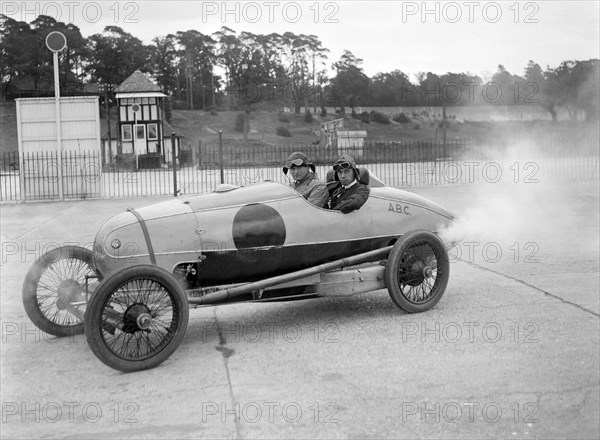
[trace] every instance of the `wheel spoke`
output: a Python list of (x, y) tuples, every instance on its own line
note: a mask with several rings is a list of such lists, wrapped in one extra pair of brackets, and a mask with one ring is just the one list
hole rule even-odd
[(45, 267), (37, 282), (36, 299), (39, 309), (46, 319), (56, 324), (63, 326), (72, 326), (81, 323), (80, 319), (67, 310), (57, 308), (57, 302), (59, 295), (59, 290), (62, 283), (67, 282), (78, 283), (82, 290), (85, 284), (86, 276), (94, 276), (95, 274), (93, 270), (87, 262), (75, 257), (68, 256), (57, 260), (49, 261), (47, 267)]
[[(435, 284), (438, 278), (441, 274), (438, 267), (437, 257), (434, 249), (427, 241), (417, 241), (407, 248), (401, 259), (398, 276), (400, 289), (406, 299), (416, 304), (425, 302), (429, 300), (435, 290)], [(423, 271), (426, 267), (430, 269), (430, 275), (425, 275)]]
[[(128, 281), (119, 286), (107, 299), (101, 315), (102, 321), (108, 316), (106, 310), (109, 306), (114, 310), (118, 309), (121, 316), (119, 326), (114, 331), (114, 335), (103, 327), (101, 335), (110, 351), (118, 357), (129, 360), (138, 360), (151, 357), (164, 348), (173, 336), (178, 323), (173, 294), (158, 282), (152, 279), (144, 278), (138, 278)], [(139, 328), (137, 320), (141, 313), (145, 313), (151, 316), (151, 322), (147, 329)]]

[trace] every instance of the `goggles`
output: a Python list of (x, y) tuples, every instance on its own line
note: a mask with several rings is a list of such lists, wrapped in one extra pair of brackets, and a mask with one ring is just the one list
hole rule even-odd
[(352, 168), (352, 167), (349, 163), (345, 162), (344, 163), (334, 164), (333, 169), (336, 172), (340, 170), (344, 170)]
[(296, 159), (291, 161), (286, 164), (287, 168), (298, 167), (305, 165), (304, 160), (302, 159)]

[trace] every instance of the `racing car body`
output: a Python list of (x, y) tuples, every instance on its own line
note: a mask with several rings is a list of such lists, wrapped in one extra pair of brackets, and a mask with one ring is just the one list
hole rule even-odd
[[(409, 192), (384, 186), (372, 187), (370, 197), (362, 208), (348, 214), (316, 207), (291, 188), (280, 183), (261, 183), (255, 185), (173, 200), (126, 212), (114, 216), (101, 227), (95, 239), (94, 265), (97, 272), (107, 276), (128, 266), (140, 264), (155, 264), (171, 272), (187, 274), (187, 278), (194, 286), (244, 282), (293, 271), (388, 246), (406, 232), (421, 229), (436, 232), (452, 220), (452, 214), (437, 204)], [(194, 273), (194, 279), (188, 275)]]
[(23, 285), (23, 301), (27, 314), (40, 329), (57, 336), (85, 332), (90, 349), (107, 365), (123, 371), (133, 371), (154, 367), (168, 358), (182, 341), (187, 325), (190, 305), (217, 304), (234, 301), (265, 301), (283, 298), (299, 299), (307, 296), (348, 295), (386, 288), (395, 304), (409, 313), (426, 311), (437, 304), (445, 291), (449, 276), (449, 264), (445, 245), (436, 234), (453, 220), (452, 213), (435, 203), (413, 193), (389, 187), (362, 168), (361, 181), (370, 185), (370, 197), (360, 209), (346, 214), (314, 206), (290, 187), (278, 183), (266, 182), (244, 187), (222, 185), (213, 193), (180, 198), (120, 213), (107, 220), (96, 234), (93, 249), (71, 246), (55, 249), (41, 256), (29, 270)]

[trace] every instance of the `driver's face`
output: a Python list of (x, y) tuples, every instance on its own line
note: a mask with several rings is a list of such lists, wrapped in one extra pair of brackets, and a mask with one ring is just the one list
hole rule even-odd
[(342, 185), (347, 185), (351, 183), (354, 179), (354, 172), (352, 168), (349, 168), (345, 169), (340, 169), (337, 171), (337, 175)]
[(309, 172), (309, 167), (305, 165), (298, 166), (294, 165), (293, 164), (290, 168), (290, 172), (293, 179), (297, 181), (301, 181), (305, 179), (307, 176)]

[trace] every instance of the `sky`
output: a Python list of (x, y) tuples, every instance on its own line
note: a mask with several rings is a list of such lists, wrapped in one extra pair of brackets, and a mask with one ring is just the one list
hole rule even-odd
[(244, 31), (261, 34), (292, 32), (298, 34), (315, 34), (329, 51), (328, 67), (340, 58), (345, 49), (364, 61), (361, 67), (368, 76), (400, 69), (413, 80), (418, 72), (431, 72), (442, 75), (447, 72), (476, 74), (488, 81), (501, 63), (510, 73), (522, 75), (529, 59), (543, 67), (557, 67), (562, 61), (600, 58), (600, 0), (578, 1), (275, 1), (270, 0), (235, 2), (189, 0), (185, 1), (52, 1), (44, 2), (1, 1), (1, 13), (17, 20), (31, 22), (40, 14), (50, 15), (59, 21), (76, 24), (84, 37), (101, 32), (105, 26), (117, 26), (148, 44), (156, 36), (192, 29), (210, 35), (225, 25), (238, 33)]

